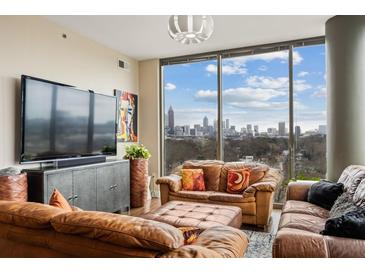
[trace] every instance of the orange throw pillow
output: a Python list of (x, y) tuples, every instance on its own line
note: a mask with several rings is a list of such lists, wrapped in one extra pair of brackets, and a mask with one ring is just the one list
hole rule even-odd
[(198, 237), (203, 231), (203, 230), (197, 227), (181, 227), (177, 228), (183, 233), (184, 240), (184, 244), (187, 245), (192, 244)]
[(54, 189), (49, 201), (49, 205), (67, 210), (68, 211), (73, 211), (72, 207), (70, 205), (61, 193), (56, 189)]
[(205, 191), (205, 187), (203, 170), (201, 169), (183, 169), (181, 170), (182, 182), (182, 188), (183, 190), (194, 191)]
[(227, 192), (230, 193), (242, 194), (244, 190), (248, 187), (249, 183), (250, 171), (249, 169), (242, 169), (240, 170), (228, 170), (227, 179)]

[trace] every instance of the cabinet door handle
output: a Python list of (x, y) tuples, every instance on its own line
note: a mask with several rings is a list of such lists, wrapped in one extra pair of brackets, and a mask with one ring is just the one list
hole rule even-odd
[(71, 196), (66, 199), (69, 201), (70, 201), (74, 199), (74, 198), (75, 197)]
[(109, 190), (113, 190), (114, 186), (113, 185), (109, 187)]
[(77, 199), (78, 197), (78, 195), (74, 195), (73, 199)]

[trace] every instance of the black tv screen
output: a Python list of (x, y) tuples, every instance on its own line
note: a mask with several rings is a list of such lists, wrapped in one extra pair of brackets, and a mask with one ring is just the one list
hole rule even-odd
[(20, 162), (26, 162), (43, 161), (76, 157), (80, 157), (100, 155), (116, 155), (116, 98), (87, 91), (80, 90), (70, 86), (23, 75), (21, 80), (22, 100), (22, 116), (21, 135), (22, 141)]

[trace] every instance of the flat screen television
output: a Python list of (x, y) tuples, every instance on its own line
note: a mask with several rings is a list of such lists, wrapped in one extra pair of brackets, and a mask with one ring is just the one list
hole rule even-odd
[(80, 157), (88, 157), (100, 155), (116, 155), (116, 97), (98, 94), (88, 91), (81, 90), (71, 86), (24, 75), (21, 76), (21, 91), (22, 95), (21, 104), (21, 150), (20, 163), (53, 161), (57, 160)]

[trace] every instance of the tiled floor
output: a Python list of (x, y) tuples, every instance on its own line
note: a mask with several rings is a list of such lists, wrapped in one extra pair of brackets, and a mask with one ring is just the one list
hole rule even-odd
[[(270, 224), (265, 231), (262, 229), (255, 226), (248, 225), (244, 225), (240, 228), (242, 229), (256, 231), (262, 231), (270, 233), (274, 235), (277, 233), (278, 226), (280, 218), (281, 212), (281, 210), (277, 209), (273, 209), (272, 216), (272, 218)], [(161, 206), (160, 199), (158, 198), (152, 198), (154, 199), (148, 201), (145, 207), (131, 209), (130, 214), (130, 215), (135, 216), (140, 216), (152, 210), (154, 210)]]

